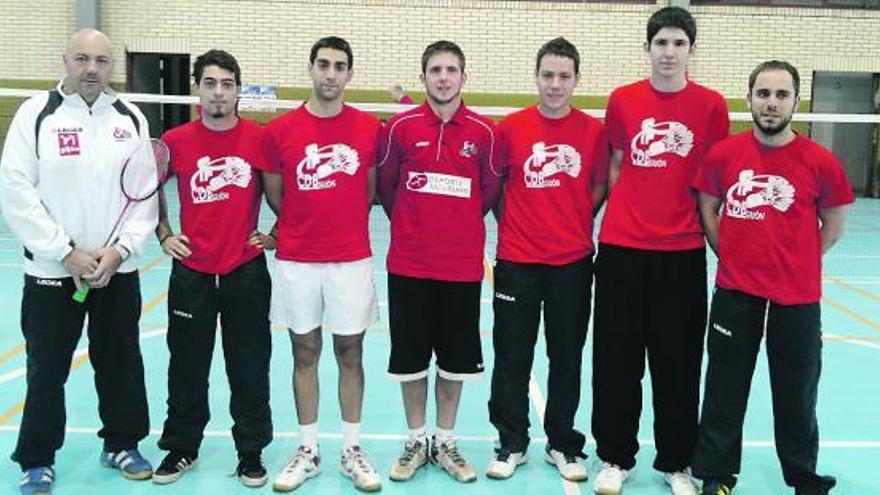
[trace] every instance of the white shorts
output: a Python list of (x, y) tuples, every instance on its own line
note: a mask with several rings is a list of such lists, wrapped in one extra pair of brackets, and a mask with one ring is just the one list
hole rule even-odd
[(304, 334), (322, 325), (337, 335), (357, 335), (378, 321), (378, 310), (372, 270), (372, 258), (366, 258), (354, 262), (304, 263), (277, 259), (277, 268), (273, 285), (271, 317), (273, 323), (288, 326), (294, 333)]

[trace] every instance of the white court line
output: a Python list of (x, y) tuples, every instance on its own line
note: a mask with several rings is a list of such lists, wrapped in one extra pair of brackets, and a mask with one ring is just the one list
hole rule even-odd
[(871, 342), (839, 335), (831, 333), (823, 332), (823, 337), (829, 337), (828, 341), (839, 341), (859, 346), (880, 350), (880, 343)]
[[(21, 367), (4, 374), (0, 376), (0, 384), (8, 382), (26, 375), (26, 367)], [(163, 335), (168, 332), (166, 328), (159, 329), (140, 333), (140, 340), (144, 340)], [(78, 349), (74, 352), (73, 357), (75, 358), (79, 357), (88, 352), (88, 347), (86, 346)]]
[[(880, 449), (880, 440), (820, 440), (819, 444), (821, 449), (846, 450), (869, 450)], [(395, 434), (361, 433), (360, 437), (365, 440), (399, 442), (407, 439), (409, 434)], [(497, 442), (497, 437), (490, 435), (456, 435), (456, 440), (465, 442), (488, 443)], [(744, 448), (753, 449), (765, 449), (776, 448), (773, 440), (746, 440), (742, 443)], [(97, 434), (99, 427), (66, 427), (66, 433), (73, 434)], [(206, 430), (204, 433), (206, 437), (219, 438), (232, 438), (231, 430)], [(342, 433), (318, 433), (318, 439), (337, 440), (342, 440)], [(299, 432), (277, 432), (273, 432), (275, 438), (299, 438)], [(7, 424), (0, 426), (0, 432), (18, 432), (21, 425)], [(654, 442), (650, 440), (640, 439), (638, 444), (643, 447), (654, 447)], [(149, 436), (161, 436), (163, 430), (159, 428), (151, 428)], [(541, 444), (547, 441), (545, 437), (533, 438), (530, 442)], [(588, 437), (587, 444), (595, 445), (594, 439)], [(576, 488), (579, 486), (571, 482)]]
[[(529, 383), (529, 395), (535, 408), (539, 420), (539, 424), (543, 425), (544, 423), (545, 407), (546, 401), (536, 379), (534, 373), (531, 373)], [(565, 494), (567, 495), (580, 495), (581, 493), (578, 484), (569, 481), (561, 478)]]

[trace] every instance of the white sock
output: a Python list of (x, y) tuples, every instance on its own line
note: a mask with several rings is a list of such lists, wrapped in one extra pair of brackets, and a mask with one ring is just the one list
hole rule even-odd
[(435, 435), (435, 439), (436, 443), (441, 444), (446, 443), (446, 442), (454, 439), (453, 433), (453, 429), (445, 429), (437, 427)]
[(308, 424), (300, 424), (300, 430), (301, 444), (316, 453), (318, 446), (317, 442), (318, 432), (318, 422)]
[(427, 442), (427, 438), (426, 431), (424, 424), (423, 426), (413, 429), (409, 429), (409, 438), (412, 440), (416, 440), (424, 444), (428, 443)]
[(342, 420), (343, 449), (353, 446), (359, 445), (359, 433), (361, 422), (354, 423), (350, 423)]

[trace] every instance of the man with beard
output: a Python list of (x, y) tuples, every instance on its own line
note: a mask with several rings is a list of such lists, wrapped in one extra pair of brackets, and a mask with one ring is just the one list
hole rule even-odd
[(361, 491), (381, 490), (380, 477), (360, 447), (359, 436), (364, 389), (363, 342), (365, 332), (378, 318), (368, 226), (375, 181), (373, 163), (380, 123), (376, 117), (347, 105), (343, 102), (344, 90), (353, 75), (353, 55), (349, 42), (331, 35), (319, 40), (311, 48), (308, 68), (312, 83), (312, 94), (305, 104), (275, 120), (267, 127), (266, 147), (273, 173), (266, 174), (266, 192), (269, 203), (279, 214), (276, 282), (272, 314), (273, 323), (287, 326), (292, 346), (294, 364), (293, 387), (302, 444), (276, 478), (274, 484), (275, 491), (291, 491), (320, 473), (321, 460), (317, 443), (319, 394), (318, 365), (322, 349), (322, 329), (327, 328), (333, 333), (333, 347), (339, 371), (339, 403), (341, 412), (343, 447), (340, 462), (341, 471)]
[(704, 480), (704, 495), (730, 495), (740, 469), (743, 423), (752, 378), (762, 337), (766, 334), (774, 417), (776, 446), (786, 484), (795, 488), (797, 495), (826, 495), (835, 484), (834, 477), (817, 475), (818, 429), (816, 414), (817, 390), (821, 367), (821, 333), (820, 310), (822, 257), (843, 234), (844, 206), (855, 200), (842, 165), (828, 150), (791, 130), (791, 119), (799, 100), (799, 74), (788, 62), (774, 60), (760, 64), (750, 75), (748, 99), (754, 122), (753, 129), (721, 142), (711, 150), (693, 183), (699, 192), (700, 211), (708, 242), (720, 258), (710, 316), (704, 402), (693, 469), (696, 476)]
[(271, 340), (268, 316), (271, 285), (262, 243), (274, 241), (256, 232), (262, 192), (258, 169), (266, 168), (261, 147), (263, 130), (259, 124), (240, 118), (236, 113), (242, 73), (235, 58), (223, 50), (210, 50), (197, 58), (192, 72), (201, 105), (200, 119), (170, 130), (162, 137), (170, 148), (172, 172), (176, 175), (180, 207), (180, 232), (173, 233), (162, 193), (157, 235), (163, 251), (174, 259), (169, 282), (167, 343), (170, 355), (168, 374), (168, 413), (158, 447), (169, 451), (152, 477), (155, 484), (173, 483), (195, 465), (205, 426), (209, 419), (208, 382), (219, 313), (226, 369), (231, 391), (230, 410), (234, 422), (232, 432), (239, 460), (236, 473), (244, 486), (259, 487), (268, 479), (260, 454), (273, 437), (269, 400), (269, 368)]
[[(408, 481), (429, 459), (462, 483), (476, 480), (475, 469), (460, 454), (453, 433), (463, 381), (478, 378), (483, 370), (479, 331), (480, 289), (483, 272), (485, 232), (483, 216), (492, 208), (500, 192), (494, 123), (468, 109), (462, 104), (461, 89), (467, 79), (464, 54), (457, 44), (443, 40), (430, 44), (422, 54), (420, 78), (426, 89), (427, 102), (388, 121), (379, 140), (379, 188), (383, 206), (391, 221), (391, 242), (387, 260), (391, 348), (389, 374), (400, 383), (410, 433), (402, 454), (391, 468), (391, 480)], [(430, 449), (425, 428), (429, 367), (432, 354), (437, 356), (436, 396), (437, 428)]]

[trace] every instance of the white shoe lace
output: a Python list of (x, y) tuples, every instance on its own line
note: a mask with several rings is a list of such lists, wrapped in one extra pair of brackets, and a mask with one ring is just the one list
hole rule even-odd
[(608, 463), (604, 463), (602, 468), (597, 478), (597, 484), (619, 484), (623, 481), (626, 471), (616, 465)]
[(301, 449), (294, 456), (291, 460), (285, 467), (282, 472), (287, 475), (292, 475), (300, 473), (306, 469), (305, 463), (310, 462), (309, 455), (307, 452)]
[(375, 469), (368, 462), (363, 452), (360, 449), (352, 448), (346, 452), (346, 464), (350, 465), (350, 470), (361, 475), (368, 475), (374, 473)]

